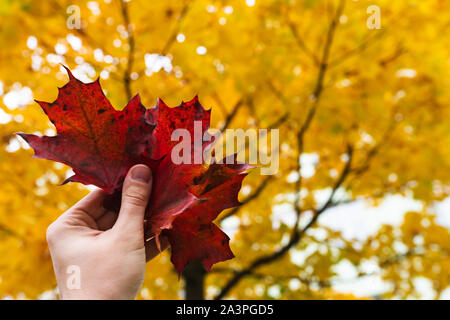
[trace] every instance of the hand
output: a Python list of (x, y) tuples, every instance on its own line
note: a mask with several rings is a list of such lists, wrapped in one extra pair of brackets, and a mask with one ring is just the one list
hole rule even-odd
[[(119, 214), (103, 208), (102, 203), (106, 193), (102, 190), (96, 190), (92, 192), (59, 217), (47, 230), (47, 239), (49, 246), (60, 294), (62, 299), (134, 299), (141, 287), (144, 279), (146, 261), (150, 260), (159, 253), (154, 240), (144, 243), (144, 214), (151, 192), (152, 180), (151, 171), (146, 165), (137, 165), (130, 169), (124, 182), (122, 194), (122, 202)], [(161, 238), (161, 249), (167, 248), (168, 243), (166, 238)]]

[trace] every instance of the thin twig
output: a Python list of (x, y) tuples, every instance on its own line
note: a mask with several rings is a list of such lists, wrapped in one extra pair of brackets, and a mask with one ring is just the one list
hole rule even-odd
[(131, 83), (131, 75), (133, 67), (134, 62), (135, 46), (135, 40), (134, 36), (133, 27), (130, 22), (130, 19), (128, 7), (128, 3), (124, 1), (120, 1), (121, 7), (121, 11), (125, 26), (127, 30), (128, 36), (128, 44), (129, 48), (126, 68), (123, 75), (123, 78), (125, 93), (127, 97), (127, 100), (130, 100), (132, 96)]
[(221, 128), (220, 127), (220, 132), (223, 133), (228, 128), (232, 121), (236, 116), (239, 110), (244, 103), (244, 98), (240, 98), (234, 105), (232, 108), (231, 112), (226, 116), (225, 121)]
[(183, 7), (179, 16), (178, 17), (176, 25), (161, 51), (161, 55), (166, 55), (175, 41), (179, 32), (180, 32), (182, 22), (189, 10), (190, 6), (190, 2), (187, 2)]
[(241, 202), (241, 206), (233, 208), (233, 209), (226, 214), (220, 217), (218, 221), (219, 222), (221, 222), (228, 218), (237, 214), (242, 207), (242, 206), (259, 197), (262, 192), (267, 186), (269, 182), (273, 179), (273, 176), (269, 175), (263, 180), (252, 194), (251, 194)]
[(288, 24), (292, 34), (297, 44), (304, 52), (308, 58), (310, 58), (315, 65), (319, 65), (320, 63), (318, 59), (315, 54), (311, 51), (303, 40), (304, 39), (300, 36), (294, 23), (288, 20)]

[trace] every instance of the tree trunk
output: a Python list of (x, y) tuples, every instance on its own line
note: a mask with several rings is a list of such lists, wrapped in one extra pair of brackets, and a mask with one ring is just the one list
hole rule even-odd
[(185, 296), (187, 300), (204, 300), (204, 283), (206, 272), (199, 260), (194, 260), (188, 264), (183, 273), (184, 282), (185, 282)]

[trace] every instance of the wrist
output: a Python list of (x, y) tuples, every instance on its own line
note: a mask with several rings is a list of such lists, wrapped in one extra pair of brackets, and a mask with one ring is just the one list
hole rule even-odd
[(84, 277), (80, 277), (76, 272), (72, 273), (67, 272), (62, 274), (57, 275), (57, 280), (60, 299), (65, 300), (133, 300), (137, 296), (127, 290), (118, 290), (114, 284), (114, 281), (105, 281), (93, 278), (88, 275), (84, 275)]

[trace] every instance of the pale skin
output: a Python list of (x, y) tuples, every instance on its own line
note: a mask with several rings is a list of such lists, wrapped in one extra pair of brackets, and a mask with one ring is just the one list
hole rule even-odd
[[(152, 183), (151, 170), (144, 165), (137, 165), (129, 170), (123, 185), (122, 202), (120, 210), (118, 214), (103, 208), (102, 204), (106, 193), (101, 190), (93, 191), (68, 210), (49, 226), (47, 233), (47, 238), (60, 295), (62, 299), (135, 299), (142, 285), (144, 278), (146, 263), (159, 254), (154, 241), (144, 242), (144, 214), (150, 196)], [(167, 238), (161, 237), (161, 244), (162, 250), (168, 247)], [(72, 276), (77, 276), (79, 270), (79, 287)], [(74, 267), (77, 272), (73, 273)]]

